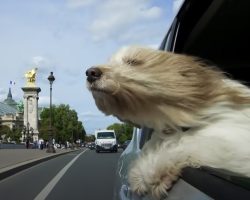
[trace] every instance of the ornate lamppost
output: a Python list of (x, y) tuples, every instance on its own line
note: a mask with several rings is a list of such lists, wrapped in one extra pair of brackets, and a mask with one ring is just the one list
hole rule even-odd
[(55, 79), (54, 75), (53, 77), (53, 72), (50, 72), (50, 74), (48, 78), (50, 85), (50, 120), (49, 135), (49, 139), (48, 148), (46, 152), (49, 153), (54, 153), (56, 152), (54, 146), (52, 142), (52, 86), (53, 82)]

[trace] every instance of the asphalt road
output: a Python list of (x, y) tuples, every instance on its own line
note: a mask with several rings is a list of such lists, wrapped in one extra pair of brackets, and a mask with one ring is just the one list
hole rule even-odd
[(0, 182), (0, 199), (7, 200), (39, 200), (43, 199), (50, 200), (66, 200), (70, 199), (75, 200), (75, 199), (94, 200), (112, 200), (116, 166), (120, 153), (101, 153), (97, 154), (94, 150), (82, 150), (60, 156), (32, 167), (5, 179)]

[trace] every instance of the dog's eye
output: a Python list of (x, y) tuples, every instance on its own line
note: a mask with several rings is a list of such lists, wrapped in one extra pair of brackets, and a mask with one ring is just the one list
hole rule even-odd
[(125, 63), (129, 65), (134, 66), (141, 65), (143, 62), (139, 60), (134, 59), (130, 59), (126, 58), (128, 59), (124, 59)]

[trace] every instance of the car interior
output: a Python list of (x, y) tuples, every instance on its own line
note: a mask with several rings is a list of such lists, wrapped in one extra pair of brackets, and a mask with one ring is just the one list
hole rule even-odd
[[(196, 56), (206, 60), (208, 62), (222, 69), (229, 77), (240, 81), (244, 84), (250, 86), (249, 70), (250, 62), (249, 50), (250, 44), (250, 14), (249, 10), (250, 6), (250, 1), (242, 0), (187, 0), (183, 5), (176, 16), (167, 34), (159, 48), (161, 50), (170, 51), (178, 53)], [(182, 175), (182, 179), (215, 199), (250, 199), (250, 178), (240, 177), (236, 174), (222, 170), (213, 169), (205, 167), (200, 169), (195, 169), (189, 168), (185, 169)], [(143, 137), (140, 144), (140, 148), (151, 137), (152, 130), (143, 127)]]

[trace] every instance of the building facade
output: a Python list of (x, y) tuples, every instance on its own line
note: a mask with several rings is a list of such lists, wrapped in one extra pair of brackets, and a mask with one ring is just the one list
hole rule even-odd
[[(17, 108), (18, 104), (12, 97), (11, 88), (9, 88), (9, 91), (6, 99), (2, 102), (0, 102), (0, 126), (7, 126), (11, 129), (9, 130), (22, 130), (23, 128), (23, 112), (19, 112), (21, 111)], [(1, 134), (2, 139), (6, 136)]]

